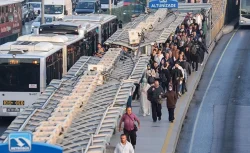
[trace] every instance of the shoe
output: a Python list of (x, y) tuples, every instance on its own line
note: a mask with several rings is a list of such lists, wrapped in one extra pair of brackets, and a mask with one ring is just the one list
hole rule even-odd
[(143, 114), (144, 118), (146, 115), (147, 114)]
[(152, 114), (148, 113), (147, 115), (150, 116)]
[(171, 123), (173, 123), (173, 119), (172, 121), (168, 121)]
[(153, 122), (156, 122), (156, 120), (153, 120)]
[(203, 64), (204, 63), (201, 63), (201, 67)]
[(158, 117), (159, 122), (161, 119), (161, 117)]

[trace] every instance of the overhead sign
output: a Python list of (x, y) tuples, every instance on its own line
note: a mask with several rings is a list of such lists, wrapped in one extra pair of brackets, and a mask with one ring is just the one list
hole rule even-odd
[(33, 137), (33, 136), (31, 133), (27, 132), (16, 132), (14, 133), (10, 133), (8, 139), (9, 140), (8, 143), (4, 143), (0, 144), (0, 149), (1, 153), (27, 153), (25, 152), (32, 153), (61, 153), (63, 152), (61, 147), (53, 145), (46, 143), (42, 143), (34, 142), (32, 141)]
[(149, 8), (151, 9), (166, 8), (178, 8), (178, 0), (151, 0), (149, 3)]

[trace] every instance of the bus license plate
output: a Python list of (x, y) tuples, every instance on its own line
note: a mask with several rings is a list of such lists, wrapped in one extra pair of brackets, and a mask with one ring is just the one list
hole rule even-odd
[(23, 101), (19, 101), (7, 100), (3, 100), (3, 105), (20, 105), (22, 106), (26, 103)]
[(20, 112), (20, 108), (5, 108), (4, 107), (3, 112)]
[(104, 9), (105, 9), (109, 8), (109, 4), (101, 4), (101, 8)]

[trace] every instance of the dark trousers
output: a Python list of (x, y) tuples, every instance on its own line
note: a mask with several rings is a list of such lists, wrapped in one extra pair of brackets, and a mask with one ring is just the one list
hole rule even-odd
[(168, 91), (169, 83), (167, 82), (162, 82), (162, 84), (161, 85), (164, 91), (164, 92)]
[(186, 83), (186, 79), (184, 79), (182, 85), (182, 92), (184, 95), (185, 91), (187, 91)]
[(128, 141), (134, 146), (136, 145), (136, 139), (137, 135), (136, 137), (136, 131), (132, 130), (133, 131), (129, 131), (125, 129), (124, 128), (124, 133), (126, 136)]
[(193, 61), (192, 64), (192, 69), (194, 69), (194, 67), (197, 72), (198, 70), (198, 61)]
[(173, 90), (178, 94), (180, 86), (179, 80), (178, 82), (177, 80), (173, 82)]
[(157, 117), (161, 118), (162, 114), (161, 110), (162, 108), (161, 104), (156, 103), (158, 102), (153, 102), (151, 103), (152, 109), (152, 115), (153, 121), (157, 121)]
[(136, 88), (133, 94), (132, 100), (133, 98), (133, 100), (137, 99), (138, 100), (140, 96), (139, 94), (139, 90), (140, 86), (138, 84), (134, 85), (136, 86)]
[(175, 119), (174, 116), (174, 109), (176, 108), (168, 108), (169, 116), (169, 121), (173, 121)]
[(129, 96), (127, 103), (127, 107), (132, 107), (132, 96)]

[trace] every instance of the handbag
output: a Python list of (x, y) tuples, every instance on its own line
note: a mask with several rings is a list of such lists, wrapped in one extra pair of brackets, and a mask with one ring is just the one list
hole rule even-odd
[[(134, 131), (138, 131), (138, 128), (134, 122), (134, 124)], [(130, 119), (131, 119), (133, 122), (135, 121), (128, 115)]]
[(163, 99), (162, 98), (158, 100), (158, 104), (162, 104), (163, 103)]

